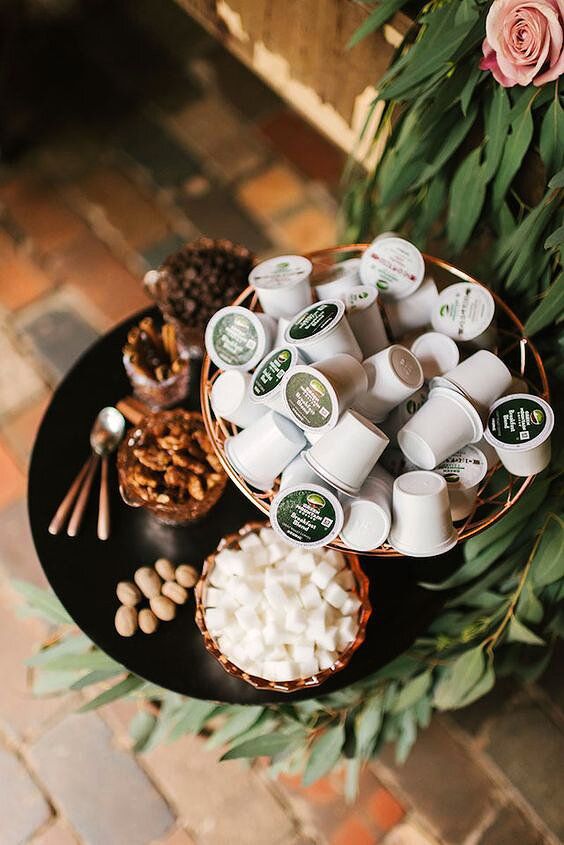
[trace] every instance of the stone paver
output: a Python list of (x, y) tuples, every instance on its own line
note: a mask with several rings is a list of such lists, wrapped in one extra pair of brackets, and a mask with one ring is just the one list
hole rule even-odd
[(78, 840), (75, 834), (70, 828), (69, 823), (62, 819), (57, 819), (46, 829), (33, 838), (31, 845), (77, 845)]
[[(31, 451), (38, 427), (44, 413), (49, 403), (50, 393), (44, 392), (40, 397), (22, 410), (0, 423), (0, 431), (4, 441), (19, 465), (23, 469), (27, 469)], [(0, 547), (2, 542), (0, 537)]]
[(180, 828), (176, 828), (165, 837), (157, 841), (155, 841), (150, 845), (195, 845), (195, 841), (188, 833), (185, 829)]
[(107, 845), (114, 842), (130, 845), (144, 845), (164, 835), (173, 826), (174, 818), (163, 799), (131, 756), (112, 745), (110, 730), (96, 713), (69, 716), (42, 736), (28, 751), (39, 776), (53, 795), (57, 805), (66, 815), (80, 836), (91, 845)]
[(29, 361), (14, 345), (0, 326), (0, 360), (3, 364), (0, 368), (0, 416), (6, 414), (15, 412), (42, 394), (44, 387), (41, 379)]
[(22, 249), (17, 250), (14, 242), (8, 235), (0, 231), (0, 259), (2, 267), (2, 280), (0, 286), (0, 303), (8, 309), (15, 310), (27, 304), (51, 288), (51, 278), (24, 253)]
[(511, 807), (505, 807), (500, 812), (494, 822), (483, 834), (479, 840), (479, 845), (542, 845), (546, 841), (545, 837), (532, 827), (523, 817), (520, 813)]
[(7, 446), (0, 437), (0, 477), (1, 481), (0, 490), (0, 508), (9, 504), (25, 493), (25, 477), (18, 466)]
[(0, 781), (2, 785), (0, 789), (0, 842), (4, 845), (24, 845), (40, 826), (46, 823), (51, 814), (50, 807), (23, 764), (7, 749), (0, 747)]
[(243, 204), (259, 219), (269, 219), (276, 215), (304, 202), (305, 196), (302, 182), (287, 166), (279, 164), (275, 164), (255, 177), (248, 180), (238, 189), (238, 195)]
[(309, 205), (300, 211), (283, 220), (277, 220), (275, 230), (291, 249), (306, 252), (331, 246), (336, 243), (336, 223), (334, 215), (326, 212), (313, 205)]
[(436, 840), (420, 830), (416, 825), (410, 822), (407, 822), (397, 826), (390, 834), (389, 832), (384, 841), (384, 845), (438, 845)]
[(29, 581), (39, 586), (46, 587), (47, 583), (36, 554), (29, 525), (26, 502), (24, 498), (19, 498), (0, 510), (0, 566), (4, 574), (17, 579)]

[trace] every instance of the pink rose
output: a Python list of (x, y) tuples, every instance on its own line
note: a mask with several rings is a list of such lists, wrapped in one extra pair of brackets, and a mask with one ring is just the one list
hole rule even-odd
[(532, 83), (536, 86), (555, 80), (564, 72), (563, 32), (564, 26), (564, 0), (494, 0), (489, 10), (486, 21), (486, 37), (482, 46), (484, 56), (480, 63), (480, 69), (491, 71), (495, 79), (504, 87), (525, 86)]

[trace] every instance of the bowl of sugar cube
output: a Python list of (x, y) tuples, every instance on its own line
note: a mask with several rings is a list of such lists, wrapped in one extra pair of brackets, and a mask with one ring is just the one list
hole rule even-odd
[(319, 685), (346, 666), (365, 638), (366, 626), (371, 613), (368, 579), (362, 570), (358, 556), (323, 547), (312, 550), (288, 544), (266, 523), (253, 522), (221, 540), (217, 550), (205, 560), (202, 576), (196, 588), (196, 621), (202, 633), (207, 649), (230, 675), (241, 679), (258, 689), (292, 692)]

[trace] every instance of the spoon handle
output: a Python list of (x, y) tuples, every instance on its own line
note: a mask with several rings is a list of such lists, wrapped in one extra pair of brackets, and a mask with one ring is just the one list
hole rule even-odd
[(92, 456), (90, 465), (81, 490), (75, 505), (67, 530), (67, 536), (74, 537), (78, 533), (94, 477), (100, 458), (98, 454)]
[(59, 533), (77, 496), (81, 486), (93, 459), (91, 454), (77, 475), (67, 493), (61, 502), (48, 528), (50, 534), (55, 535)]
[(99, 499), (99, 507), (97, 531), (98, 538), (101, 540), (107, 540), (110, 533), (110, 510), (108, 484), (108, 457), (103, 455), (101, 467), (101, 477)]

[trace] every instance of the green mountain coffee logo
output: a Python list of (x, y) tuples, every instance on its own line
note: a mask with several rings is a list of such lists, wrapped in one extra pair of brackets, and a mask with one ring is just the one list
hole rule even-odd
[(317, 546), (331, 541), (338, 531), (342, 522), (342, 513), (339, 518), (335, 508), (340, 506), (336, 501), (334, 505), (330, 499), (306, 487), (281, 494), (273, 506), (273, 517), (278, 528), (285, 536), (306, 546), (310, 544)]
[(275, 269), (276, 272), (283, 272), (289, 268), (291, 264), (287, 261), (283, 261), (285, 262), (280, 262), (276, 264)]
[(246, 364), (256, 352), (259, 340), (257, 331), (250, 319), (243, 315), (230, 313), (220, 318), (213, 330), (212, 339), (215, 352), (224, 364), (234, 366), (240, 366)]
[(531, 422), (537, 425), (542, 425), (545, 419), (545, 415), (544, 415), (543, 411), (539, 410), (532, 411), (530, 416)]
[(327, 501), (320, 495), (316, 493), (310, 493), (307, 497), (307, 503), (312, 507), (318, 510), (324, 507)]
[(279, 353), (278, 358), (279, 363), (284, 363), (288, 361), (291, 357), (291, 356), (288, 350), (283, 350)]
[(254, 376), (252, 384), (252, 390), (254, 395), (260, 397), (268, 394), (279, 385), (285, 373), (289, 370), (292, 363), (292, 355), (290, 349), (282, 349), (268, 356), (257, 369)]
[(319, 428), (326, 427), (334, 415), (334, 407), (332, 397), (328, 388), (310, 371), (291, 372), (285, 385), (285, 394), (288, 405), (293, 417), (302, 425), (312, 428)]
[(490, 415), (488, 422), (489, 431), (499, 442), (505, 445), (515, 445), (522, 444), (526, 446), (528, 441), (538, 438), (546, 427), (548, 422), (547, 414), (538, 401), (531, 397), (510, 397), (498, 405)]
[(387, 282), (383, 280), (379, 280), (376, 285), (376, 287), (380, 290), (384, 291), (388, 290), (389, 286), (388, 282)]
[(325, 396), (326, 392), (325, 388), (322, 383), (318, 380), (314, 378), (315, 379), (311, 379), (310, 384), (311, 389), (321, 396), (321, 397)]
[(443, 304), (440, 308), (439, 313), (441, 317), (445, 317), (449, 315), (450, 309), (449, 305), (447, 304)]

